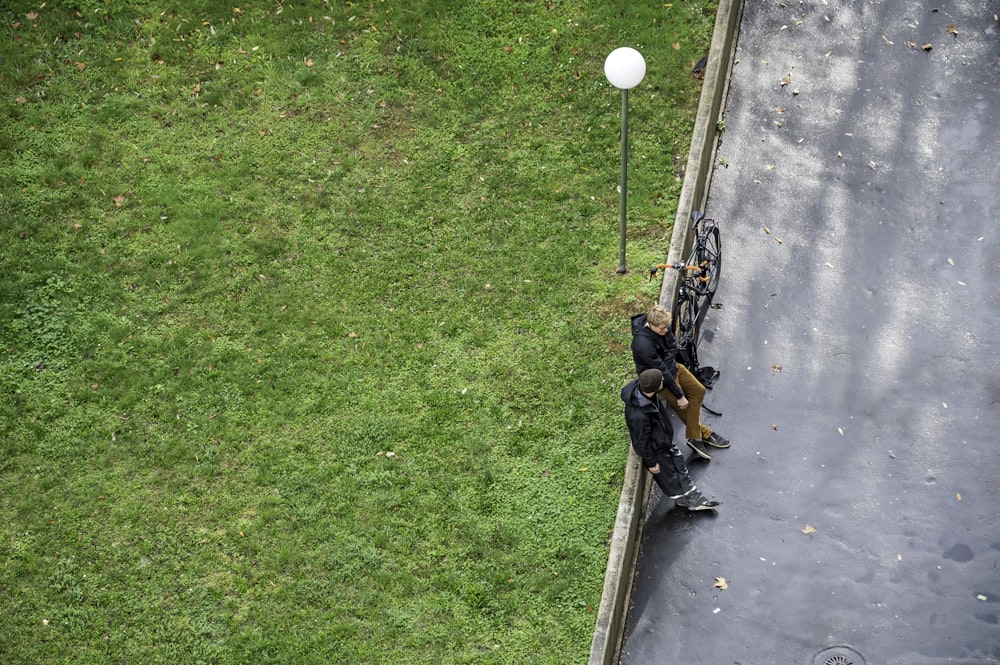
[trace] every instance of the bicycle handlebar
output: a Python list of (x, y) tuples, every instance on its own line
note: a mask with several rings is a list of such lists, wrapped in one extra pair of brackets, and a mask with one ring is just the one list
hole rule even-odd
[(673, 264), (661, 263), (656, 265), (650, 269), (650, 281), (658, 275), (659, 270), (664, 269), (671, 269), (683, 272), (686, 271), (693, 273), (693, 277), (695, 277), (702, 282), (708, 282), (710, 278), (701, 274), (704, 270), (702, 266), (686, 264), (682, 262)]
[(661, 263), (655, 266), (653, 270), (656, 271), (656, 270), (669, 268), (680, 271), (686, 270), (691, 271), (699, 271), (703, 269), (699, 266), (691, 265), (681, 262), (682, 263), (670, 264)]

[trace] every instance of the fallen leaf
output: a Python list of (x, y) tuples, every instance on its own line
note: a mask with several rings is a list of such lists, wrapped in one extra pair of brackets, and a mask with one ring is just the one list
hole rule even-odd
[(385, 451), (385, 457), (388, 458), (394, 458), (396, 455), (396, 453), (391, 451), (387, 451), (386, 453)]
[(783, 370), (782, 366), (778, 365), (774, 364), (776, 365), (772, 365), (771, 369), (775, 372), (779, 372)]
[(721, 577), (717, 577), (713, 586), (719, 589), (724, 590), (728, 588), (728, 584), (725, 578)]
[(893, 42), (888, 39), (885, 35), (882, 35), (882, 38), (886, 46), (892, 46)]
[(950, 34), (957, 36), (958, 32), (957, 28), (954, 24), (950, 24), (946, 26), (946, 31)]
[(676, 42), (672, 44), (672, 48), (675, 50), (680, 50), (681, 48), (681, 44), (678, 42)]
[(928, 43), (921, 46), (921, 50), (928, 51), (932, 50), (933, 46), (932, 44)]
[(357, 333), (352, 331), (353, 332), (349, 332), (347, 336), (350, 338), (355, 339), (353, 338), (358, 338), (358, 334)]
[(817, 532), (816, 528), (808, 524), (806, 524), (802, 531), (803, 534), (809, 535)]
[(113, 199), (114, 202), (116, 207), (121, 207), (124, 203), (126, 199), (123, 195), (116, 195)]

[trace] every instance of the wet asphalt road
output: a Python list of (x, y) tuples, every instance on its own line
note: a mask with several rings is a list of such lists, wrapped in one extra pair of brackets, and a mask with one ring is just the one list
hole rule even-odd
[(1000, 21), (998, 0), (919, 2), (912, 0), (776, 2), (747, 2), (707, 212), (722, 227), (724, 258), (717, 310), (709, 312), (700, 354), (723, 374), (706, 402), (725, 415), (703, 419), (735, 442), (707, 464), (689, 461), (700, 490), (723, 501), (717, 515), (680, 513), (655, 490), (649, 506), (622, 656), (625, 665), (812, 665), (916, 665), (1000, 663)]

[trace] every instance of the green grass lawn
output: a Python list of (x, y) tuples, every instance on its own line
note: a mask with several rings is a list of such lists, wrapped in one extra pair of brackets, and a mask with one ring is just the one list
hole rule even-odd
[[(580, 663), (589, 650), (628, 445), (617, 394), (631, 372), (627, 318), (659, 294), (643, 269), (664, 257), (699, 92), (690, 67), (707, 51), (716, 8), (712, 2), (634, 3), (495, 0), (247, 2), (99, 0), (14, 2), (0, 6), (0, 428), (0, 663), (77, 663)], [(638, 48), (647, 59), (647, 78), (630, 94), (629, 275), (617, 276), (620, 95), (603, 77), (603, 57), (622, 44)]]

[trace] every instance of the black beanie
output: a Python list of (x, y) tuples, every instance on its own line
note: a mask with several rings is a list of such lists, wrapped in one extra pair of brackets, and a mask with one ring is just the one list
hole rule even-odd
[(638, 378), (640, 390), (644, 393), (655, 393), (659, 391), (663, 381), (663, 375), (660, 370), (655, 368), (645, 370), (639, 374)]

